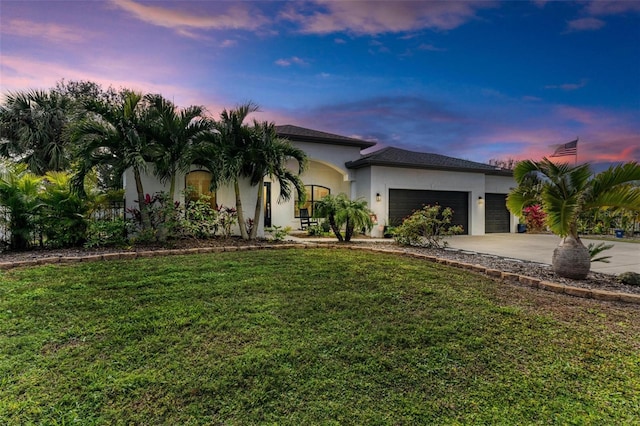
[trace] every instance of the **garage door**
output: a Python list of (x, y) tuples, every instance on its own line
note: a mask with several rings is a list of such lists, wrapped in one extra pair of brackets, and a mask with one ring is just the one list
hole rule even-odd
[(485, 193), (485, 233), (506, 233), (510, 232), (510, 214), (506, 207), (506, 194), (497, 194)]
[(414, 211), (420, 209), (425, 205), (433, 205), (438, 204), (444, 207), (450, 207), (454, 210), (452, 221), (452, 225), (462, 225), (464, 230), (463, 234), (468, 234), (468, 192), (445, 191), (412, 190), (400, 189), (389, 189), (389, 220), (392, 225), (399, 225), (405, 217), (409, 216)]

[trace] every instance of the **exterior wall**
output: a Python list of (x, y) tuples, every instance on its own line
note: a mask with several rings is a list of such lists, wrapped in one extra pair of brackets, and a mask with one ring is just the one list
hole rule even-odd
[[(357, 189), (355, 194), (365, 198), (378, 219), (378, 226), (374, 228), (372, 235), (378, 237), (382, 235), (382, 231), (388, 220), (389, 203), (389, 189), (405, 189), (451, 191), (461, 191), (469, 193), (469, 235), (484, 235), (485, 229), (484, 203), (479, 201), (479, 197), (484, 197), (486, 192), (507, 193), (515, 183), (511, 177), (487, 176), (481, 173), (469, 173), (463, 172), (397, 168), (391, 167), (372, 166), (356, 170)], [(376, 193), (381, 194), (381, 202), (376, 201)], [(515, 225), (511, 225), (512, 231)]]
[[(333, 196), (343, 192), (350, 196), (350, 182), (345, 180), (345, 175), (341, 174), (335, 167), (331, 167), (322, 163), (311, 160), (307, 169), (301, 176), (301, 178), (305, 185), (320, 185), (329, 188)], [(291, 200), (282, 203), (278, 201), (280, 189), (277, 182), (273, 182), (271, 190), (272, 197), (271, 201), (272, 209), (272, 225), (285, 227), (289, 226), (294, 230), (300, 228), (300, 223), (299, 218), (295, 218), (294, 213), (294, 209), (297, 198), (295, 193)], [(287, 166), (294, 171), (298, 167), (294, 160)]]

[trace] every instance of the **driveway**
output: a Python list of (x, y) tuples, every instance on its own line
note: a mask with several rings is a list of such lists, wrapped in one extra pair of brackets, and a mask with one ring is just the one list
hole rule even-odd
[[(512, 234), (487, 234), (483, 236), (456, 236), (447, 238), (450, 247), (473, 252), (491, 254), (518, 259), (533, 261), (547, 264), (551, 264), (552, 255), (555, 248), (560, 242), (560, 238), (554, 235), (546, 234), (525, 234), (514, 233)], [(620, 241), (605, 241), (606, 245), (611, 243), (614, 247), (602, 253), (606, 256), (611, 256), (610, 263), (596, 262), (591, 264), (592, 271), (614, 274), (629, 271), (640, 273), (640, 244)], [(587, 245), (591, 242), (598, 243), (602, 241), (596, 240), (582, 239), (583, 243)]]

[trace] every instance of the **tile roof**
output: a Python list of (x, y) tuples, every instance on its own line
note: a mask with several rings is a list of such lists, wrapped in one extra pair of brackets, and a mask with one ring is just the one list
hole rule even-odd
[(279, 136), (286, 138), (292, 141), (308, 142), (360, 147), (361, 149), (373, 147), (377, 143), (362, 140), (319, 131), (300, 127), (292, 125), (279, 125), (274, 127)]
[(438, 154), (417, 152), (402, 149), (393, 147), (387, 147), (362, 156), (357, 160), (346, 163), (346, 168), (355, 169), (372, 166), (380, 166), (445, 170), (459, 171), (480, 173), (494, 175), (512, 176), (512, 171), (482, 163), (475, 162), (456, 158)]

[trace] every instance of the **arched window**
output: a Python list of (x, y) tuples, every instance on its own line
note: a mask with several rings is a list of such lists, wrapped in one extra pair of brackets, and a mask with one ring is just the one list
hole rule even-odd
[(187, 173), (186, 177), (186, 187), (188, 190), (185, 194), (185, 201), (187, 202), (199, 200), (204, 196), (210, 197), (210, 203), (214, 208), (216, 205), (216, 198), (215, 193), (210, 191), (210, 188), (212, 177), (211, 173), (207, 171), (198, 170)]
[(314, 212), (314, 207), (315, 203), (330, 194), (330, 189), (326, 187), (318, 185), (305, 185), (306, 195), (306, 201), (303, 205), (299, 205), (295, 202), (294, 211), (296, 218), (300, 217), (300, 209), (305, 207), (308, 211), (310, 216), (313, 216)]

